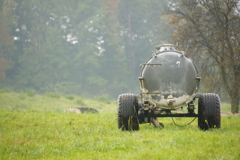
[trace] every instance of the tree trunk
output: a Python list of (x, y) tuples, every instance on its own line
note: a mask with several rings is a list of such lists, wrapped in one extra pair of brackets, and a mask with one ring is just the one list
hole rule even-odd
[(230, 95), (231, 110), (231, 112), (234, 114), (238, 113), (239, 107), (239, 98), (237, 93), (232, 93), (234, 94)]
[(133, 40), (132, 29), (131, 22), (132, 24), (131, 20), (131, 16), (132, 15), (128, 14), (128, 25), (130, 38), (129, 39), (129, 44), (130, 48), (129, 46), (130, 52), (130, 57), (129, 55), (130, 59), (130, 63), (129, 65), (131, 73), (131, 78), (134, 79), (135, 77), (136, 72), (135, 69), (135, 60), (136, 62), (135, 57), (135, 51), (132, 49), (134, 48), (133, 45)]
[[(238, 75), (235, 75), (235, 80), (228, 83), (227, 80), (226, 68), (222, 65), (220, 67), (221, 72), (221, 76), (223, 81), (224, 86), (230, 98), (231, 110), (231, 111), (233, 114), (238, 113), (239, 107), (239, 99), (240, 101), (239, 94), (239, 79)], [(230, 86), (228, 85), (229, 83), (230, 85)]]

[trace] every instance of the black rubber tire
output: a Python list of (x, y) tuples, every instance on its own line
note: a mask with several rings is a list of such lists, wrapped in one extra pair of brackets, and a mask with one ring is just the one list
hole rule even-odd
[(213, 128), (219, 128), (221, 127), (221, 123), (220, 104), (220, 99), (218, 95), (213, 93), (204, 93), (206, 94), (202, 94), (198, 102), (198, 127), (202, 130), (207, 130)]
[(137, 111), (138, 113), (138, 101), (137, 97), (133, 94), (130, 94), (129, 93), (125, 94), (119, 95), (118, 100), (118, 128), (123, 130), (124, 131), (132, 131), (139, 130), (139, 125), (138, 116)]

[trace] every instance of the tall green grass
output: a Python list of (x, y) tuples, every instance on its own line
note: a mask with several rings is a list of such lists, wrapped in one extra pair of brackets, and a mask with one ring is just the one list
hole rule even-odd
[[(63, 97), (53, 98), (43, 95), (25, 96), (24, 100), (21, 97), (26, 93), (0, 93), (0, 151), (1, 159), (84, 159), (88, 160), (91, 159), (95, 160), (102, 159), (159, 159), (217, 159), (240, 159), (239, 145), (240, 143), (240, 117), (228, 116), (230, 117), (222, 117), (222, 128), (211, 130), (205, 132), (198, 129), (197, 124), (197, 120), (187, 127), (178, 127), (173, 124), (170, 118), (158, 118), (165, 125), (164, 129), (155, 128), (151, 125), (147, 124), (142, 124), (139, 131), (131, 132), (124, 132), (117, 129), (117, 102), (93, 100), (75, 96), (73, 100)], [(100, 114), (64, 114), (63, 109), (70, 107), (80, 107), (77, 103), (79, 99), (83, 100), (84, 104), (99, 110)], [(192, 118), (174, 118), (179, 125), (183, 125), (190, 121)]]

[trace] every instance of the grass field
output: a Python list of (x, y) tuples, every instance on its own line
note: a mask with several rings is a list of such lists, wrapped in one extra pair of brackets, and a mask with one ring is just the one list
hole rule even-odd
[[(117, 101), (110, 101), (105, 97), (96, 97), (91, 100), (83, 97), (79, 97), (71, 95), (67, 96), (61, 96), (51, 93), (43, 95), (37, 95), (33, 92), (13, 93), (5, 91), (0, 91), (0, 153), (1, 159), (84, 159), (88, 160), (109, 159), (132, 159), (136, 160), (149, 159), (200, 159), (204, 160), (209, 159), (224, 159), (228, 160), (233, 159), (240, 160), (240, 117), (230, 116), (222, 117), (222, 128), (211, 130), (205, 132), (198, 129), (197, 124), (197, 120), (187, 127), (178, 127), (173, 124), (171, 118), (164, 118), (158, 119), (166, 125), (164, 129), (155, 128), (151, 125), (147, 124), (142, 124), (139, 131), (129, 132), (123, 132), (117, 129)], [(91, 107), (99, 110), (99, 114), (64, 114), (63, 110), (70, 107)], [(193, 118), (175, 118), (176, 122), (181, 125), (188, 123)], [(222, 110), (229, 111), (229, 104), (222, 104)]]

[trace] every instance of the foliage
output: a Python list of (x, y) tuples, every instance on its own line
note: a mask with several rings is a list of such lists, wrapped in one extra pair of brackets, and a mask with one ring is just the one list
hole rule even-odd
[(180, 48), (182, 48), (200, 63), (205, 88), (209, 88), (216, 91), (221, 91), (222, 88), (229, 95), (232, 107), (232, 113), (237, 113), (238, 112), (240, 96), (240, 63), (239, 59), (240, 55), (240, 50), (239, 27), (240, 19), (239, 0), (212, 0), (208, 1), (202, 0), (196, 1), (182, 0), (180, 1), (174, 1), (170, 6), (170, 11), (169, 15), (170, 23), (174, 29), (172, 36), (173, 41), (179, 43)]
[(80, 97), (75, 95), (70, 95), (70, 97), (74, 97), (74, 100), (70, 100), (65, 97), (66, 96), (61, 96), (55, 93), (47, 93), (43, 95), (41, 95), (35, 94), (35, 95), (31, 97), (26, 95), (26, 92), (22, 92), (18, 93), (14, 92), (8, 92), (10, 91), (6, 92), (0, 92), (0, 108), (1, 110), (20, 111), (22, 112), (29, 111), (50, 112), (63, 113), (64, 109), (69, 108), (79, 108), (80, 105), (96, 108), (95, 109), (99, 110), (99, 112), (106, 112), (104, 113), (114, 112), (116, 109), (116, 102), (115, 102), (108, 100), (108, 104), (107, 102), (95, 99), (88, 99), (84, 97)]
[[(117, 129), (117, 118), (116, 114), (117, 110), (116, 103), (111, 101), (111, 104), (102, 104), (98, 107), (99, 102), (88, 99), (84, 99), (86, 103), (90, 106), (99, 110), (100, 114), (64, 114), (63, 109), (71, 107), (79, 107), (76, 103), (65, 98), (53, 99), (49, 97), (38, 95), (32, 97), (28, 97), (24, 100), (19, 100), (19, 93), (0, 93), (0, 126), (1, 130), (0, 145), (1, 159), (64, 159), (76, 159), (76, 157), (81, 157), (81, 159), (173, 159), (240, 159), (239, 148), (240, 139), (239, 134), (239, 117), (227, 116), (229, 117), (222, 117), (222, 129), (212, 130), (204, 132), (197, 128), (197, 121), (194, 121), (190, 126), (181, 128), (174, 125), (170, 118), (163, 118), (159, 120), (165, 124), (165, 128), (161, 129), (155, 128), (151, 125), (147, 124), (140, 125), (140, 130), (135, 132), (123, 132)], [(191, 120), (188, 118), (176, 118), (177, 124), (185, 124)], [(223, 109), (229, 111), (228, 104), (224, 104)]]
[(29, 91), (26, 92), (26, 93), (29, 97), (33, 97), (35, 95), (34, 91), (29, 90)]
[(80, 106), (86, 106), (86, 102), (85, 104), (84, 99), (81, 98), (77, 100), (76, 103), (77, 104)]
[(12, 60), (13, 56), (12, 52), (14, 51), (13, 38), (11, 35), (12, 31), (11, 32), (11, 27), (15, 27), (14, 22), (17, 18), (17, 16), (12, 12), (14, 12), (13, 8), (15, 5), (15, 4), (14, 0), (1, 0), (0, 17), (1, 21), (0, 22), (0, 63), (0, 82), (4, 82), (6, 79), (6, 70), (11, 69), (12, 69)]
[(6, 89), (2, 89), (1, 88), (0, 93), (9, 93), (10, 91)]
[(95, 100), (101, 102), (108, 103), (109, 105), (110, 102), (107, 95), (103, 96), (98, 96), (93, 98), (93, 100)]
[(96, 96), (108, 94), (111, 98), (115, 98), (123, 92), (136, 92), (138, 87), (137, 79), (140, 70), (138, 66), (145, 61), (151, 55), (150, 51), (153, 46), (159, 44), (162, 39), (166, 37), (166, 31), (162, 32), (163, 26), (161, 22), (161, 15), (166, 4), (165, 0), (160, 2), (156, 0), (145, 1), (135, 0), (130, 2), (126, 0), (119, 1), (115, 0), (86, 0), (82, 1), (72, 0), (68, 1), (62, 0), (36, 1), (38, 0), (2, 0), (0, 15), (4, 10), (9, 11), (1, 19), (8, 21), (1, 21), (0, 31), (1, 35), (6, 35), (0, 37), (0, 47), (4, 48), (0, 53), (0, 85), (4, 88), (9, 86), (18, 91), (25, 90), (30, 87), (39, 93), (54, 92), (65, 94), (74, 94), (90, 96)]
[(26, 99), (26, 95), (24, 93), (20, 93), (19, 96), (20, 101), (21, 100), (25, 100)]
[(66, 95), (65, 98), (70, 100), (74, 100), (75, 96), (74, 98), (74, 95)]
[(60, 95), (56, 93), (46, 93), (45, 95), (48, 97), (52, 98), (56, 98), (59, 99), (60, 97)]

